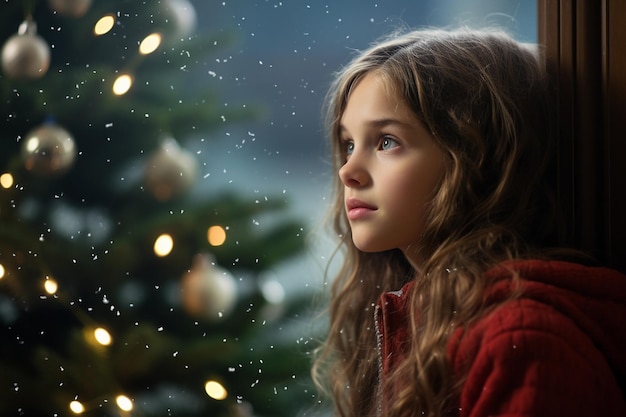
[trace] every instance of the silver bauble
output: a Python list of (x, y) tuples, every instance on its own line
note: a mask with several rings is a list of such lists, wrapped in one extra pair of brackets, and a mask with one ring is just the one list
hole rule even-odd
[(145, 167), (144, 178), (145, 187), (153, 194), (155, 198), (161, 201), (166, 201), (181, 195), (191, 187), (195, 181), (198, 171), (198, 164), (193, 154), (181, 148), (174, 139), (168, 138), (161, 145), (150, 157), (146, 163)]
[(41, 78), (47, 71), (50, 64), (50, 47), (41, 37), (36, 34), (36, 24), (32, 21), (26, 21), (21, 24), (17, 34), (10, 37), (5, 43), (2, 49), (1, 58), (3, 72), (8, 78), (20, 80)]

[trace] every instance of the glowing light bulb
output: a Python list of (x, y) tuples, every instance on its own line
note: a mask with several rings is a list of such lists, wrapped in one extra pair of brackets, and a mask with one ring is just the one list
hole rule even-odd
[(131, 87), (133, 83), (133, 79), (131, 75), (125, 74), (121, 74), (123, 75), (118, 76), (113, 85), (113, 93), (116, 95), (122, 95), (128, 92)]
[(225, 242), (226, 238), (226, 232), (223, 226), (215, 225), (208, 228), (207, 235), (207, 239), (209, 243), (213, 246), (220, 246)]
[(93, 334), (97, 342), (104, 346), (109, 346), (112, 342), (112, 338), (109, 332), (105, 329), (100, 327), (95, 329)]
[(37, 152), (35, 151), (39, 148), (40, 142), (39, 137), (37, 136), (31, 136), (27, 141), (25, 146), (27, 151), (30, 153)]
[(14, 182), (13, 176), (9, 173), (3, 173), (0, 177), (0, 184), (3, 188), (7, 189), (11, 188)]
[(94, 27), (94, 33), (97, 37), (105, 34), (109, 32), (113, 27), (115, 23), (115, 19), (114, 15), (110, 14), (111, 15), (106, 15), (99, 19), (96, 23)]
[(140, 54), (145, 55), (149, 54), (153, 52), (160, 46), (162, 38), (160, 33), (152, 33), (143, 39), (139, 46), (139, 50)]
[(133, 409), (133, 405), (132, 400), (128, 397), (124, 395), (118, 395), (116, 398), (116, 403), (119, 408), (124, 411), (130, 411)]
[(84, 405), (80, 402), (76, 400), (70, 402), (69, 407), (72, 412), (76, 414), (82, 414), (85, 410), (85, 409)]
[(56, 293), (58, 289), (58, 284), (54, 279), (47, 277), (44, 283), (44, 288), (45, 290), (48, 294), (52, 295)]
[(173, 248), (174, 243), (172, 237), (168, 234), (162, 234), (155, 240), (154, 247), (154, 251), (157, 256), (162, 257), (166, 256), (170, 254)]
[(1, 263), (0, 265), (0, 279), (4, 278), (5, 274), (5, 268)]
[(216, 400), (223, 400), (227, 398), (228, 394), (226, 389), (219, 382), (212, 380), (205, 382), (205, 390), (208, 395), (212, 398)]

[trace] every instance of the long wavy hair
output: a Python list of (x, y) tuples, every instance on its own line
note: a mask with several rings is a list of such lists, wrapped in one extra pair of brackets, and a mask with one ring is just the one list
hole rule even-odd
[[(328, 309), (330, 320), (327, 340), (318, 349), (312, 373), (315, 381), (332, 397), (336, 414), (340, 416), (372, 416), (380, 412), (377, 396), (380, 390), (393, 397), (383, 415), (396, 417), (445, 415), (454, 404), (462, 381), (453, 377), (446, 355), (446, 347), (453, 329), (466, 326), (486, 313), (489, 306), (483, 305), (486, 269), (509, 259), (537, 256), (541, 249), (558, 245), (557, 215), (554, 194), (556, 171), (550, 160), (553, 144), (551, 96), (537, 47), (519, 43), (499, 31), (459, 29), (454, 31), (424, 30), (395, 35), (365, 50), (339, 72), (328, 93), (328, 135), (331, 139), (334, 170), (338, 171), (347, 159), (340, 141), (339, 123), (352, 89), (364, 75), (373, 72), (382, 77), (389, 91), (409, 106), (417, 117), (430, 131), (445, 157), (445, 173), (432, 200), (422, 236), (414, 245), (426, 261), (415, 271), (400, 250), (364, 254), (354, 246), (344, 207), (344, 187), (337, 175), (332, 211), (334, 231), (340, 239), (340, 253), (344, 261), (332, 284)], [(374, 306), (383, 292), (398, 289), (411, 280), (416, 280), (408, 297), (412, 312), (406, 358), (383, 381), (379, 381)]]

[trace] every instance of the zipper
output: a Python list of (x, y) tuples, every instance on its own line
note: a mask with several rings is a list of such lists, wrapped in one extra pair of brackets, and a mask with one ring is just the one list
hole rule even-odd
[(382, 417), (382, 381), (383, 369), (382, 346), (382, 333), (380, 328), (380, 324), (378, 320), (378, 314), (381, 308), (380, 304), (376, 304), (374, 311), (374, 320), (376, 336), (377, 358), (377, 375), (378, 373), (376, 392), (376, 417)]

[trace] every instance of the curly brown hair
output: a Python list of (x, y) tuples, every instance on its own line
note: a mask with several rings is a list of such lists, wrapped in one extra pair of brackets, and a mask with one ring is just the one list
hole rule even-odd
[[(553, 146), (551, 99), (545, 73), (536, 47), (520, 43), (499, 31), (462, 29), (452, 31), (422, 30), (392, 36), (360, 54), (338, 74), (328, 93), (328, 128), (332, 146), (334, 168), (337, 172), (347, 159), (340, 141), (339, 123), (352, 89), (364, 75), (374, 71), (382, 78), (392, 94), (403, 100), (429, 130), (445, 156), (445, 173), (431, 203), (423, 234), (413, 247), (425, 261), (418, 271), (413, 268), (399, 249), (374, 254), (361, 252), (354, 246), (343, 205), (344, 184), (336, 177), (334, 204), (332, 208), (334, 231), (339, 236), (343, 265), (332, 283), (329, 306), (330, 322), (327, 340), (318, 349), (313, 371), (314, 380), (332, 396), (337, 414), (341, 416), (371, 416), (380, 413), (377, 396), (383, 390), (394, 398), (384, 416), (442, 416), (452, 406), (461, 381), (453, 380), (446, 356), (446, 347), (453, 328), (465, 326), (486, 312), (481, 300), (487, 283), (484, 278), (485, 270), (507, 259), (535, 256), (543, 248), (558, 244), (558, 218), (554, 197), (555, 167), (549, 163)], [(383, 383), (379, 380), (374, 315), (374, 307), (382, 292), (398, 289), (411, 280), (416, 280), (409, 298), (412, 311), (408, 355)]]

